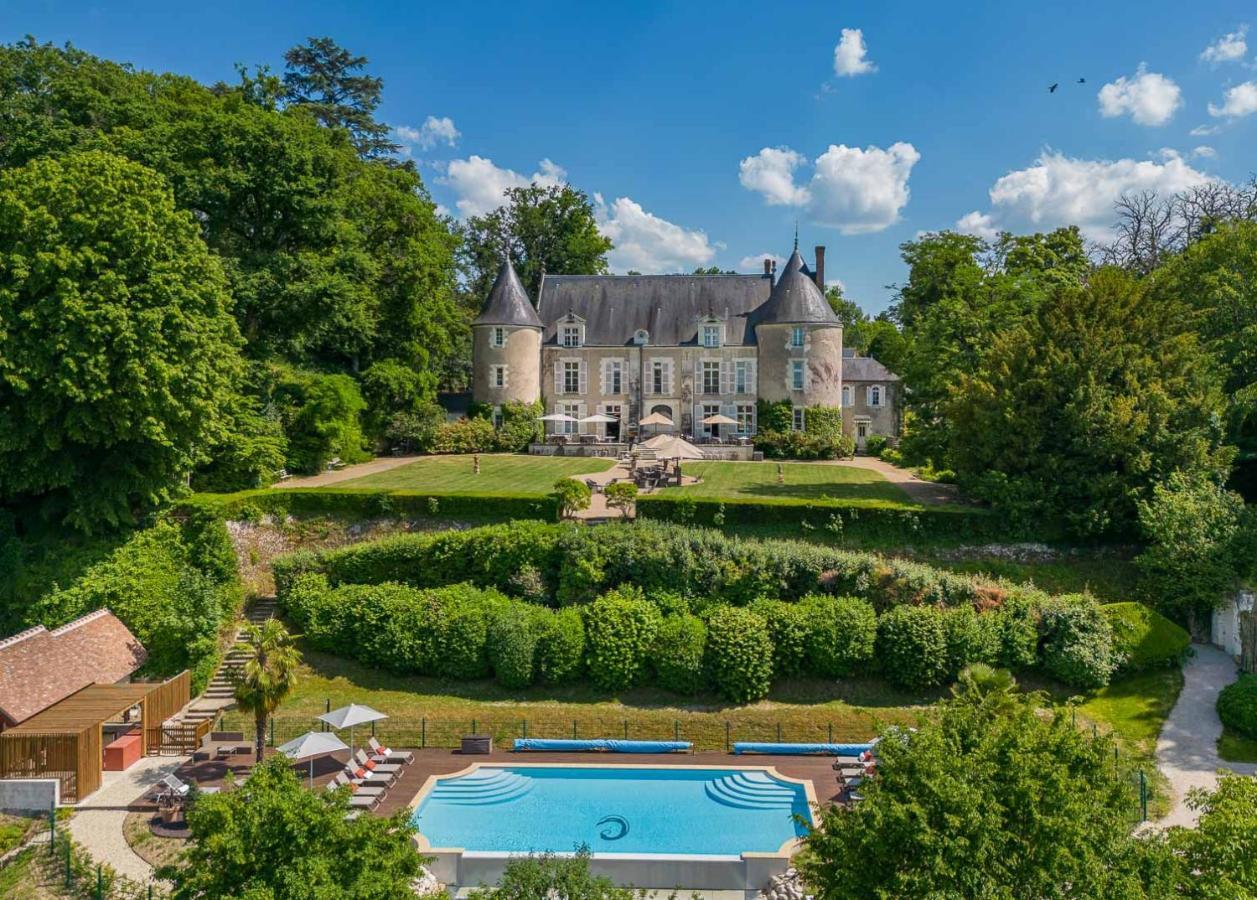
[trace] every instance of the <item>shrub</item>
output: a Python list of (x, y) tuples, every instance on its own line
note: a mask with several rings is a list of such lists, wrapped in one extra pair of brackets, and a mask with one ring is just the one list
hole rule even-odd
[(604, 491), (606, 502), (609, 507), (620, 510), (622, 515), (626, 515), (628, 507), (634, 503), (638, 495), (638, 487), (632, 482), (621, 481), (606, 485)]
[(765, 621), (773, 644), (773, 670), (776, 677), (790, 677), (802, 674), (806, 666), (810, 631), (810, 623), (807, 611), (803, 606), (778, 600), (762, 599), (753, 602), (750, 608)]
[(927, 606), (899, 606), (883, 614), (878, 620), (877, 633), (877, 658), (881, 670), (889, 681), (905, 688), (916, 689), (932, 687), (942, 683), (948, 674), (949, 662), (947, 635), (940, 609)]
[(552, 496), (558, 509), (560, 518), (570, 517), (580, 511), (590, 508), (592, 497), (592, 489), (582, 481), (574, 478), (562, 477), (555, 483)]
[(366, 411), (363, 417), (367, 432), (375, 439), (386, 439), (391, 421), (397, 416), (414, 415), (426, 404), (431, 404), (436, 388), (435, 373), (392, 359), (384, 359), (374, 363), (361, 374), (360, 389), (366, 405)]
[(287, 468), (293, 471), (311, 474), (319, 473), (332, 458), (339, 457), (344, 463), (355, 463), (370, 458), (365, 449), (360, 417), (366, 406), (356, 383), (349, 375), (323, 374), (275, 364), (268, 371), (273, 401), (279, 410), (287, 441)]
[(983, 614), (994, 618), (999, 640), (997, 655), (997, 664), (1014, 672), (1032, 667), (1038, 662), (1039, 642), (1038, 606), (1040, 598), (1019, 596), (1010, 598), (1000, 608)]
[(605, 690), (618, 690), (635, 685), (645, 672), (650, 653), (658, 631), (661, 617), (656, 607), (644, 598), (640, 589), (623, 588), (608, 593), (586, 606), (584, 619), (589, 673), (594, 684)]
[(947, 656), (946, 678), (953, 681), (965, 667), (972, 663), (995, 665), (1000, 663), (1002, 644), (1002, 631), (999, 616), (990, 613), (978, 614), (970, 605), (943, 610), (942, 621), (946, 644)]
[(1134, 602), (1123, 602), (1101, 606), (1100, 610), (1109, 623), (1112, 632), (1114, 662), (1119, 670), (1130, 672), (1153, 668), (1178, 665), (1188, 651), (1190, 643), (1189, 633), (1145, 604)]
[(538, 642), (536, 652), (536, 672), (538, 681), (548, 684), (560, 684), (575, 681), (582, 674), (586, 643), (583, 619), (580, 610), (573, 608), (551, 611), (538, 608), (536, 612), (537, 617)]
[(533, 682), (535, 659), (538, 642), (537, 620), (523, 604), (515, 603), (505, 606), (496, 612), (489, 624), (488, 631), (488, 643), (490, 658), (496, 680), (503, 686), (509, 688), (525, 688)]
[(475, 679), (487, 677), (491, 671), (487, 652), (488, 620), (484, 607), (468, 604), (453, 604), (446, 608), (442, 619), (438, 624), (438, 643), (441, 667), (440, 674), (457, 679)]
[(706, 627), (700, 619), (692, 615), (683, 614), (666, 616), (662, 619), (652, 655), (653, 664), (658, 686), (677, 693), (691, 695), (699, 693), (705, 685), (704, 657), (706, 642)]
[(1042, 663), (1046, 671), (1061, 681), (1072, 686), (1087, 688), (1100, 687), (1107, 684), (1115, 667), (1112, 632), (1106, 619), (1093, 599), (1085, 595), (1073, 594), (1054, 598), (1043, 606), (1041, 615)]
[(854, 451), (854, 441), (845, 435), (823, 436), (806, 432), (789, 431), (759, 431), (754, 437), (754, 447), (770, 459), (792, 459), (803, 460), (836, 459), (850, 457)]
[(808, 622), (807, 651), (808, 668), (815, 674), (827, 677), (847, 677), (861, 671), (873, 657), (877, 630), (876, 614), (870, 604), (856, 598), (813, 595), (800, 601)]
[(455, 454), (485, 452), (494, 449), (496, 442), (496, 433), (491, 421), (479, 417), (471, 417), (444, 423), (437, 428), (432, 441), (431, 452), (439, 454)]
[(544, 439), (543, 425), (538, 418), (544, 414), (544, 405), (539, 401), (529, 404), (516, 401), (511, 401), (501, 405), (502, 424), (496, 431), (494, 448), (501, 452), (522, 452), (527, 450), (529, 444)]
[(1237, 681), (1227, 686), (1220, 692), (1217, 704), (1217, 712), (1224, 725), (1248, 738), (1257, 739), (1257, 674), (1243, 674)]
[(387, 446), (399, 448), (405, 452), (432, 452), (437, 440), (438, 433), (447, 420), (445, 410), (435, 403), (422, 403), (415, 410), (394, 412), (389, 418), (383, 429), (383, 440)]
[(770, 690), (773, 672), (772, 667), (773, 648), (766, 624), (763, 619), (748, 609), (736, 607), (724, 607), (714, 610), (708, 621), (707, 648), (707, 665), (716, 689), (727, 699), (736, 703), (747, 703), (762, 699)]
[(871, 456), (880, 457), (882, 453), (888, 446), (888, 439), (885, 435), (874, 434), (868, 436), (865, 441), (865, 452)]

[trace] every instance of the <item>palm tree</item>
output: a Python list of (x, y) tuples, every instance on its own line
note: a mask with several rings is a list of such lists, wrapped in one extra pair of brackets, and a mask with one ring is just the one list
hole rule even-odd
[(1014, 702), (1017, 691), (1017, 681), (1008, 670), (995, 668), (983, 663), (972, 663), (960, 673), (956, 684), (952, 688), (952, 693), (957, 699), (996, 711), (1004, 711)]
[(245, 623), (242, 638), (235, 649), (246, 653), (247, 657), (236, 679), (235, 696), (238, 707), (254, 714), (256, 730), (255, 744), (257, 761), (262, 762), (267, 724), (296, 681), (296, 670), (301, 661), (300, 653), (292, 643), (294, 638), (279, 620), (271, 618), (260, 624)]

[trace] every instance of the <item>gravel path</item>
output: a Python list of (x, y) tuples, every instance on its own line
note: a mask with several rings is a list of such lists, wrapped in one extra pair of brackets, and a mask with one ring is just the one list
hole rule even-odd
[(1222, 768), (1245, 774), (1257, 773), (1257, 765), (1224, 762), (1217, 754), (1217, 742), (1222, 733), (1222, 725), (1216, 713), (1216, 700), (1221, 689), (1236, 680), (1237, 668), (1233, 658), (1214, 646), (1195, 644), (1194, 655), (1184, 666), (1184, 687), (1158, 738), (1156, 754), (1159, 767), (1167, 777), (1175, 794), (1175, 807), (1158, 825), (1165, 827), (1177, 825), (1194, 826), (1197, 816), (1186, 804), (1186, 793), (1193, 788), (1215, 789), (1217, 782), (1217, 769)]
[(308, 488), (323, 487), (405, 466), (425, 457), (415, 455), (382, 457), (360, 464), (350, 465), (338, 470), (324, 472), (318, 475), (301, 477), (294, 477), (281, 482), (274, 483), (271, 487), (280, 489), (293, 488)]
[(122, 875), (142, 884), (152, 879), (152, 867), (131, 850), (123, 835), (123, 825), (129, 806), (166, 775), (174, 772), (187, 758), (163, 757), (143, 757), (124, 772), (104, 772), (104, 784), (100, 789), (77, 805), (69, 824), (70, 834), (94, 860), (109, 865)]

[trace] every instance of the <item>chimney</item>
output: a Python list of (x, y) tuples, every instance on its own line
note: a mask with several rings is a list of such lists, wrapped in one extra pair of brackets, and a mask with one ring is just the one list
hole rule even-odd
[(763, 275), (770, 278), (772, 274), (772, 261), (770, 257), (765, 256), (763, 260)]
[(818, 288), (823, 294), (826, 288), (825, 283), (825, 247), (819, 245), (815, 247), (815, 272), (814, 277)]

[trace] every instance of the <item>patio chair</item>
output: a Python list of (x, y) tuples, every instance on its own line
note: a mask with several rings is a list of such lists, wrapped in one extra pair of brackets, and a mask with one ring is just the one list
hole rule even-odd
[(192, 785), (180, 779), (172, 774), (168, 774), (159, 782), (159, 786), (164, 786), (164, 793), (178, 799), (186, 797), (191, 790)]
[(336, 776), (332, 780), (327, 786), (327, 790), (333, 790), (338, 788), (348, 786), (354, 795), (359, 795), (373, 797), (382, 797), (386, 789), (382, 787), (374, 786), (366, 787), (355, 784), (343, 771)]
[(371, 750), (371, 759), (378, 764), (383, 763), (410, 764), (414, 759), (414, 754), (408, 751), (394, 751), (382, 745), (372, 736), (367, 742)]
[(361, 747), (355, 753), (353, 757), (358, 766), (369, 771), (381, 774), (397, 775), (401, 770), (401, 764), (387, 763), (377, 763), (370, 759)]
[[(357, 769), (347, 765), (343, 771), (351, 783), (360, 787), (375, 787), (387, 789), (392, 786), (397, 776), (393, 773), (377, 773), (362, 769)], [(358, 776), (358, 772), (365, 773)]]

